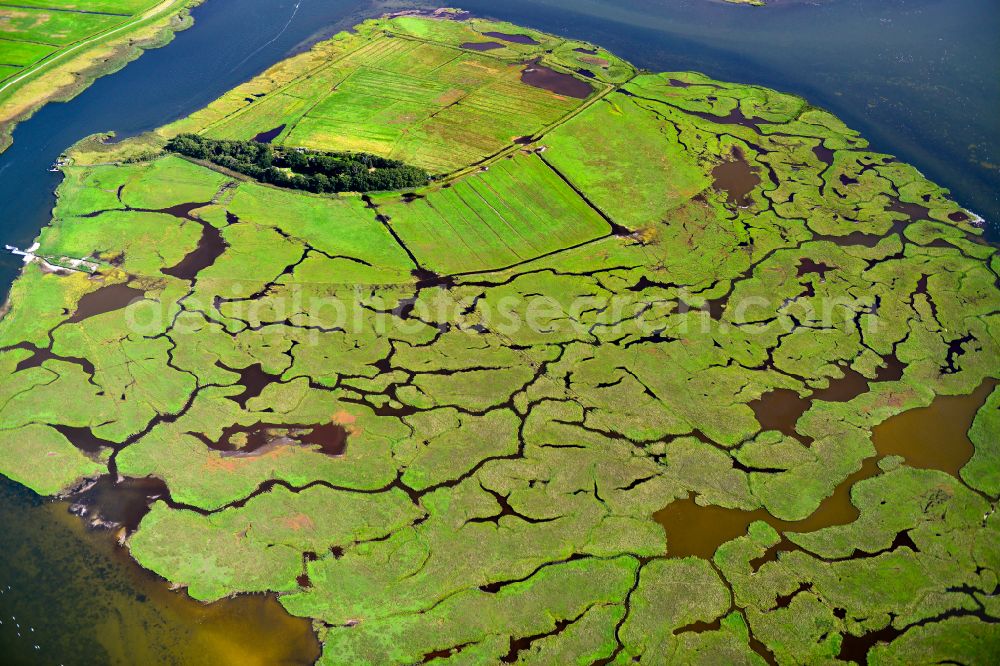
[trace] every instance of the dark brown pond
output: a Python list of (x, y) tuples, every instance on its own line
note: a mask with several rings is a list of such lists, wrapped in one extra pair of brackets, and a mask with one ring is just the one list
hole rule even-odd
[(466, 42), (460, 45), (460, 48), (481, 52), (504, 48), (504, 45), (498, 42), (489, 41), (487, 42)]
[(244, 391), (237, 395), (227, 397), (237, 403), (241, 408), (246, 409), (247, 403), (250, 399), (260, 396), (267, 386), (281, 378), (281, 374), (274, 374), (264, 371), (262, 363), (257, 363), (241, 369), (232, 368), (217, 360), (216, 366), (238, 374), (240, 378), (237, 383), (244, 387)]
[(101, 453), (102, 449), (106, 448), (115, 449), (118, 444), (94, 435), (91, 428), (87, 427), (77, 427), (55, 424), (50, 426), (64, 436), (69, 442), (82, 451), (94, 455)]
[(318, 447), (318, 451), (331, 456), (339, 456), (344, 454), (347, 445), (348, 431), (342, 426), (332, 422), (324, 424), (276, 424), (259, 422), (250, 426), (235, 424), (224, 429), (219, 440), (215, 441), (200, 433), (191, 433), (209, 447), (234, 457), (244, 457), (261, 455), (286, 446)]
[(79, 300), (76, 311), (66, 322), (71, 323), (77, 323), (94, 316), (122, 309), (136, 301), (144, 299), (145, 291), (137, 288), (131, 287), (126, 284), (115, 284), (102, 287), (92, 292), (86, 294)]
[(559, 72), (533, 61), (527, 64), (521, 75), (521, 81), (528, 85), (550, 91), (556, 94), (577, 99), (585, 99), (593, 93), (593, 87), (588, 83), (570, 74)]
[(725, 116), (720, 116), (706, 112), (690, 111), (684, 111), (687, 113), (711, 122), (721, 124), (734, 124), (749, 128), (758, 133), (762, 132), (758, 125), (769, 122), (765, 119), (745, 116), (741, 109), (737, 106)]
[(862, 467), (839, 485), (831, 496), (824, 500), (813, 514), (801, 521), (779, 520), (763, 509), (748, 511), (696, 504), (693, 497), (675, 501), (654, 515), (654, 519), (662, 525), (667, 535), (668, 554), (673, 557), (696, 556), (710, 559), (721, 544), (745, 534), (750, 524), (756, 520), (763, 520), (779, 531), (809, 532), (835, 525), (847, 524), (857, 519), (859, 512), (850, 500), (850, 490), (858, 481), (875, 476), (879, 472), (878, 461), (885, 456), (900, 455), (913, 467), (940, 469), (955, 475), (970, 459), (974, 449), (967, 436), (975, 416), (997, 384), (997, 380), (988, 380), (969, 396), (938, 396), (930, 406), (902, 413), (887, 420), (873, 429), (872, 439), (878, 455), (862, 461)]
[(828, 387), (814, 391), (807, 397), (800, 396), (797, 391), (789, 389), (777, 389), (764, 394), (760, 398), (749, 403), (763, 431), (775, 430), (792, 437), (804, 439), (795, 429), (795, 425), (799, 419), (810, 407), (813, 401), (846, 402), (870, 390), (868, 380), (858, 372), (848, 367), (840, 367), (845, 376), (839, 379), (830, 379)]
[(125, 478), (115, 482), (110, 475), (105, 475), (73, 496), (70, 512), (82, 517), (89, 523), (114, 530), (123, 527), (130, 533), (135, 531), (155, 500), (168, 495), (167, 485), (161, 480), (153, 477), (139, 478)]
[(971, 458), (974, 452), (974, 446), (968, 436), (968, 431), (975, 416), (997, 384), (997, 380), (987, 380), (970, 396), (939, 396), (929, 406), (904, 412), (884, 422), (874, 429), (873, 438), (880, 456), (898, 455), (904, 457), (910, 467), (941, 470), (958, 477), (959, 471)]
[(175, 265), (161, 270), (163, 274), (185, 280), (194, 281), (201, 271), (213, 265), (218, 258), (223, 254), (228, 246), (220, 230), (207, 222), (201, 222), (202, 234), (197, 247), (186, 255), (182, 260)]
[(926, 207), (915, 203), (903, 202), (895, 198), (891, 198), (890, 205), (885, 210), (905, 214), (912, 220), (930, 220), (930, 210)]
[[(876, 247), (886, 236), (875, 234), (871, 234), (860, 231), (855, 231), (845, 235), (815, 234), (813, 238), (817, 241), (828, 241), (840, 246), (856, 246), (872, 248)], [(898, 231), (895, 227), (886, 235), (890, 235)]]
[(832, 166), (834, 161), (835, 151), (827, 147), (822, 142), (817, 146), (813, 147), (813, 152), (820, 161), (828, 166)]
[(484, 32), (483, 35), (496, 39), (498, 39), (512, 43), (528, 45), (537, 45), (540, 43), (528, 35), (522, 34), (511, 34), (499, 32)]
[(268, 144), (278, 137), (285, 128), (287, 124), (282, 124), (272, 129), (262, 132), (261, 132), (254, 136), (252, 140), (258, 143)]
[(847, 633), (842, 634), (842, 643), (837, 658), (839, 660), (863, 665), (868, 664), (868, 653), (879, 643), (890, 643), (903, 634), (903, 630), (895, 629), (891, 624), (880, 630), (867, 633), (862, 636), (857, 636)]
[(825, 279), (826, 273), (834, 269), (834, 267), (822, 262), (817, 262), (808, 258), (800, 258), (796, 276), (801, 277), (810, 274), (819, 274), (821, 279)]
[(727, 196), (727, 203), (741, 207), (748, 206), (752, 202), (748, 195), (761, 183), (761, 178), (747, 161), (742, 151), (738, 148), (733, 151), (731, 160), (723, 162), (713, 168), (712, 173), (715, 189), (725, 192)]

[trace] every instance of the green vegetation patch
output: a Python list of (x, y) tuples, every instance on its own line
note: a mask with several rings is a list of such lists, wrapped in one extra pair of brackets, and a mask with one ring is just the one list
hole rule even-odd
[[(65, 46), (91, 35), (108, 29), (122, 22), (129, 15), (111, 15), (94, 13), (55, 11), (41, 8), (13, 7), (0, 5), (0, 19), (4, 28), (0, 31), (5, 40), (23, 40), (58, 46)], [(0, 49), (0, 61), (4, 58)]]
[(5, 65), (19, 67), (29, 65), (57, 50), (54, 46), (30, 42), (21, 42), (0, 38), (0, 61)]
[[(506, 41), (503, 48), (482, 53), (464, 48), (463, 44), (490, 39), (482, 33), (505, 29), (503, 23), (435, 21), (405, 17), (390, 21), (373, 19), (357, 27), (355, 32), (340, 34), (314, 51), (276, 66), (263, 76), (235, 90), (204, 110), (167, 128), (165, 133), (198, 132), (214, 138), (249, 139), (263, 132), (278, 130), (275, 143), (323, 151), (369, 152), (400, 160), (437, 174), (450, 173), (495, 154), (520, 137), (532, 136), (588, 102), (522, 82), (522, 74), (530, 60), (565, 73), (574, 71), (582, 54), (572, 50), (582, 44), (551, 37), (531, 46)], [(616, 59), (608, 62), (609, 75), (594, 81), (592, 100), (608, 87), (604, 80), (621, 80), (633, 69)]]
[(376, 200), (379, 212), (388, 218), (387, 222), (425, 268), (444, 274), (496, 269), (525, 262), (546, 254), (605, 236), (613, 232), (607, 220), (582, 198), (538, 154), (524, 153), (496, 162), (487, 169), (463, 179), (446, 188), (436, 188), (424, 195)]
[(124, 15), (137, 13), (156, 4), (155, 0), (3, 0), (0, 5), (7, 5), (17, 7), (33, 7), (45, 9), (56, 9), (66, 11), (89, 12)]

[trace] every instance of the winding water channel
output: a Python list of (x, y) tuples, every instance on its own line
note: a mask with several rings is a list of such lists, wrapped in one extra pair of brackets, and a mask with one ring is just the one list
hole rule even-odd
[[(473, 12), (599, 43), (638, 65), (657, 70), (697, 69), (717, 78), (753, 82), (799, 93), (834, 112), (873, 141), (875, 149), (897, 154), (952, 190), (959, 202), (995, 222), (1000, 220), (1000, 113), (1000, 3), (977, 0), (889, 0), (879, 3), (845, 0), (811, 3), (777, 0), (769, 10), (756, 10), (700, 0), (665, 3), (652, 0), (467, 0), (458, 4)], [(68, 513), (68, 503), (45, 501), (14, 483), (0, 478), (0, 654), (4, 663), (257, 663), (303, 663), (315, 658), (317, 646), (306, 622), (289, 619), (273, 599), (260, 596), (204, 607), (173, 591), (130, 561), (108, 532), (87, 530), (85, 521)], [(119, 73), (103, 78), (68, 104), (50, 104), (15, 130), (13, 147), (0, 156), (0, 242), (26, 247), (48, 221), (60, 175), (46, 170), (65, 148), (88, 134), (114, 129), (122, 137), (146, 131), (192, 112), (293, 51), (377, 11), (374, 4), (352, 0), (208, 0), (194, 11), (195, 27), (179, 34), (169, 46), (147, 53)], [(17, 257), (0, 255), (0, 300), (21, 267)]]

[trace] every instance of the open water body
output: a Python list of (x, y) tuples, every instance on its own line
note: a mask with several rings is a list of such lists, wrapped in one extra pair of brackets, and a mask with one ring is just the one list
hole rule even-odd
[[(722, 79), (757, 83), (800, 94), (834, 112), (870, 139), (876, 149), (896, 154), (952, 190), (959, 202), (993, 221), (1000, 220), (1000, 112), (1000, 3), (977, 0), (831, 0), (812, 3), (778, 0), (765, 10), (731, 6), (709, 0), (465, 0), (456, 4), (477, 13), (599, 43), (642, 67), (659, 71), (698, 70)], [(43, 500), (14, 482), (0, 480), (0, 663), (256, 663), (304, 663), (313, 660), (317, 648), (306, 623), (287, 618), (272, 598), (256, 596), (205, 607), (174, 591), (130, 561), (108, 532), (87, 530), (85, 521), (68, 513), (68, 503)], [(122, 136), (134, 135), (184, 116), (297, 49), (377, 11), (371, 3), (348, 0), (209, 0), (193, 12), (197, 23), (167, 47), (147, 53), (120, 72), (100, 80), (68, 104), (51, 104), (15, 130), (13, 147), (0, 156), (0, 242), (28, 246), (48, 219), (60, 175), (46, 170), (65, 148), (90, 133), (113, 130)], [(14, 256), (0, 255), (0, 299), (21, 266)]]

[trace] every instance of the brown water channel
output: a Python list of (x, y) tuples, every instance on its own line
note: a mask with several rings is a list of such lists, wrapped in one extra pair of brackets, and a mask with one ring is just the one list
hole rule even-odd
[(218, 258), (223, 254), (228, 246), (220, 230), (207, 222), (201, 221), (202, 235), (196, 248), (190, 252), (176, 265), (160, 270), (164, 274), (181, 279), (193, 281), (201, 271), (213, 265)]
[(200, 433), (191, 433), (210, 448), (222, 452), (223, 456), (242, 457), (261, 455), (281, 447), (292, 446), (315, 447), (317, 451), (332, 456), (342, 456), (346, 450), (348, 435), (346, 428), (334, 423), (316, 424), (277, 424), (260, 422), (247, 426), (236, 424), (223, 429), (221, 437), (215, 441)]
[(735, 538), (745, 535), (750, 524), (757, 520), (763, 520), (780, 532), (810, 532), (831, 526), (852, 523), (860, 514), (850, 500), (850, 491), (855, 483), (879, 474), (878, 461), (887, 456), (903, 456), (908, 466), (941, 470), (957, 476), (959, 471), (972, 457), (975, 448), (967, 435), (976, 414), (997, 384), (997, 380), (986, 380), (973, 394), (965, 396), (939, 396), (927, 407), (907, 411), (890, 418), (873, 429), (872, 438), (878, 455), (863, 461), (861, 468), (846, 479), (808, 518), (798, 521), (779, 520), (763, 509), (750, 511), (698, 505), (692, 497), (675, 501), (653, 515), (666, 531), (668, 554), (673, 557), (696, 556), (710, 559), (720, 545)]

